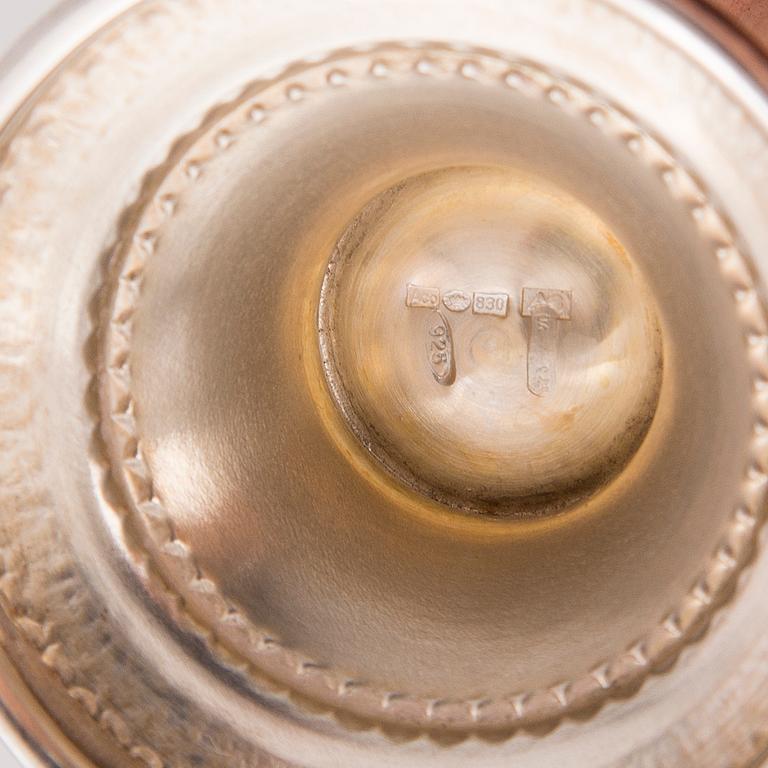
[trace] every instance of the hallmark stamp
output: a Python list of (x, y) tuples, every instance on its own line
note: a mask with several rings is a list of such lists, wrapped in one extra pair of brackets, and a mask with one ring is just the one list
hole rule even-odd
[(508, 312), (509, 296), (505, 293), (498, 293), (476, 292), (473, 295), (472, 311), (476, 314), (493, 315), (501, 317), (506, 317)]
[(438, 309), (429, 314), (427, 322), (426, 347), (427, 357), (433, 376), (438, 383), (444, 386), (450, 386), (455, 381), (455, 366), (453, 340), (450, 326), (446, 318)]
[(530, 288), (525, 287), (522, 293), (521, 315), (531, 318), (528, 348), (527, 371), (527, 385), (530, 392), (539, 397), (544, 396), (555, 390), (557, 379), (557, 347), (559, 332), (559, 321), (570, 320), (572, 307), (572, 292), (568, 290)]
[(446, 308), (453, 312), (462, 312), (467, 310), (472, 304), (472, 296), (467, 292), (459, 290), (451, 290), (443, 295), (443, 303)]
[(440, 291), (438, 288), (426, 287), (411, 284), (407, 284), (406, 303), (407, 307), (432, 309), (437, 310), (440, 302)]
[[(470, 309), (474, 315), (488, 315), (504, 318), (508, 316), (510, 301), (509, 294), (501, 292), (468, 292), (456, 289), (442, 293), (440, 288), (407, 284), (406, 306), (430, 310), (426, 328), (426, 346), (428, 363), (434, 379), (441, 385), (448, 386), (454, 383), (456, 376), (454, 344), (451, 327), (446, 317), (439, 309), (441, 303), (449, 311), (459, 313)], [(557, 381), (557, 348), (561, 321), (570, 320), (572, 308), (572, 292), (568, 290), (523, 287), (520, 309), (521, 315), (530, 319), (528, 339), (527, 372), (527, 389), (540, 398), (554, 391)]]

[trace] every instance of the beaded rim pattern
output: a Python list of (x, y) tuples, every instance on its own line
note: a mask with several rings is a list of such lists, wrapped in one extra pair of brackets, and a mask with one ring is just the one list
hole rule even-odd
[[(201, 130), (180, 162), (170, 169), (145, 208), (129, 244), (122, 250), (104, 334), (104, 375), (101, 385), (109, 439), (119, 459), (114, 469), (160, 556), (180, 580), (181, 612), (211, 650), (225, 665), (242, 673), (268, 677), (334, 709), (350, 710), (368, 719), (424, 729), (447, 728), (470, 731), (526, 728), (554, 721), (604, 703), (609, 697), (632, 691), (652, 672), (666, 670), (686, 644), (697, 638), (729, 594), (756, 547), (768, 484), (768, 321), (751, 267), (726, 216), (720, 211), (696, 177), (674, 153), (622, 109), (588, 89), (529, 61), (515, 61), (493, 51), (437, 45), (386, 45), (341, 51), (318, 61), (306, 61), (302, 72), (295, 68), (235, 103), (216, 123)], [(544, 689), (495, 698), (429, 699), (404, 692), (384, 690), (347, 676), (282, 645), (268, 631), (251, 623), (244, 611), (220, 593), (218, 586), (200, 569), (189, 546), (176, 536), (172, 520), (153, 488), (151, 472), (143, 455), (131, 385), (132, 322), (141, 294), (144, 266), (158, 248), (164, 223), (175, 215), (185, 189), (205, 178), (206, 166), (237, 143), (239, 135), (268, 122), (279, 109), (297, 107), (320, 91), (353, 87), (355, 83), (417, 76), (447, 79), (456, 77), (542, 99), (576, 119), (585, 120), (609, 140), (617, 142), (659, 176), (659, 184), (677, 204), (686, 207), (701, 237), (706, 241), (734, 300), (752, 373), (753, 424), (749, 460), (742, 481), (741, 496), (718, 546), (677, 608), (627, 650), (579, 678)], [(199, 610), (210, 618), (205, 628), (194, 615)]]

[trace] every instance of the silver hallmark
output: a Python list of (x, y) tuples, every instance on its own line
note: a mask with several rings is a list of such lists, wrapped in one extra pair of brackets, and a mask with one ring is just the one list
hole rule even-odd
[(531, 318), (528, 348), (527, 373), (527, 385), (530, 392), (537, 396), (544, 396), (555, 390), (557, 379), (557, 346), (559, 331), (558, 323), (563, 320), (570, 320), (572, 307), (572, 292), (568, 290), (529, 288), (523, 288), (522, 296), (521, 315)]
[(453, 312), (462, 312), (467, 310), (472, 304), (472, 295), (467, 292), (459, 290), (451, 290), (443, 295), (443, 303), (446, 308)]
[(427, 357), (433, 376), (438, 383), (445, 386), (450, 386), (455, 381), (455, 368), (453, 340), (450, 326), (445, 316), (438, 309), (428, 316), (427, 322), (426, 345)]
[(506, 317), (508, 312), (509, 296), (505, 293), (474, 292), (473, 296), (472, 311), (476, 314), (494, 315), (501, 317)]
[(436, 288), (420, 286), (413, 284), (407, 284), (406, 305), (409, 307), (418, 308), (437, 309), (440, 302), (440, 290)]

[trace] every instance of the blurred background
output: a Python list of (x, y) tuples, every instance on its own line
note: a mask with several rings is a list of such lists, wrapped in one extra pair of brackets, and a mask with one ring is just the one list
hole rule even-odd
[(25, 32), (51, 9), (59, 4), (60, 0), (0, 0), (0, 55), (4, 54), (17, 38)]

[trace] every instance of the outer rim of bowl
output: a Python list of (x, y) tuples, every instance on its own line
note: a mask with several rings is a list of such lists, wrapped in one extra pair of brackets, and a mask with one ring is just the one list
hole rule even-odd
[[(17, 40), (0, 60), (0, 157), (8, 134), (24, 115), (26, 105), (76, 50), (88, 45), (93, 37), (138, 6), (149, 4), (152, 0), (64, 0)], [(31, 768), (94, 768), (94, 764), (77, 745), (70, 740), (29, 687), (2, 645), (13, 642), (2, 626), (0, 633), (0, 737), (23, 766)], [(738, 21), (710, 5), (708, 0), (646, 0), (635, 6), (634, 0), (602, 0), (633, 14), (642, 7), (655, 15), (669, 15), (715, 51), (749, 81), (753, 92), (768, 112), (768, 41), (752, 35)], [(753, 768), (763, 765), (768, 755), (767, 750), (756, 753), (748, 765)]]

